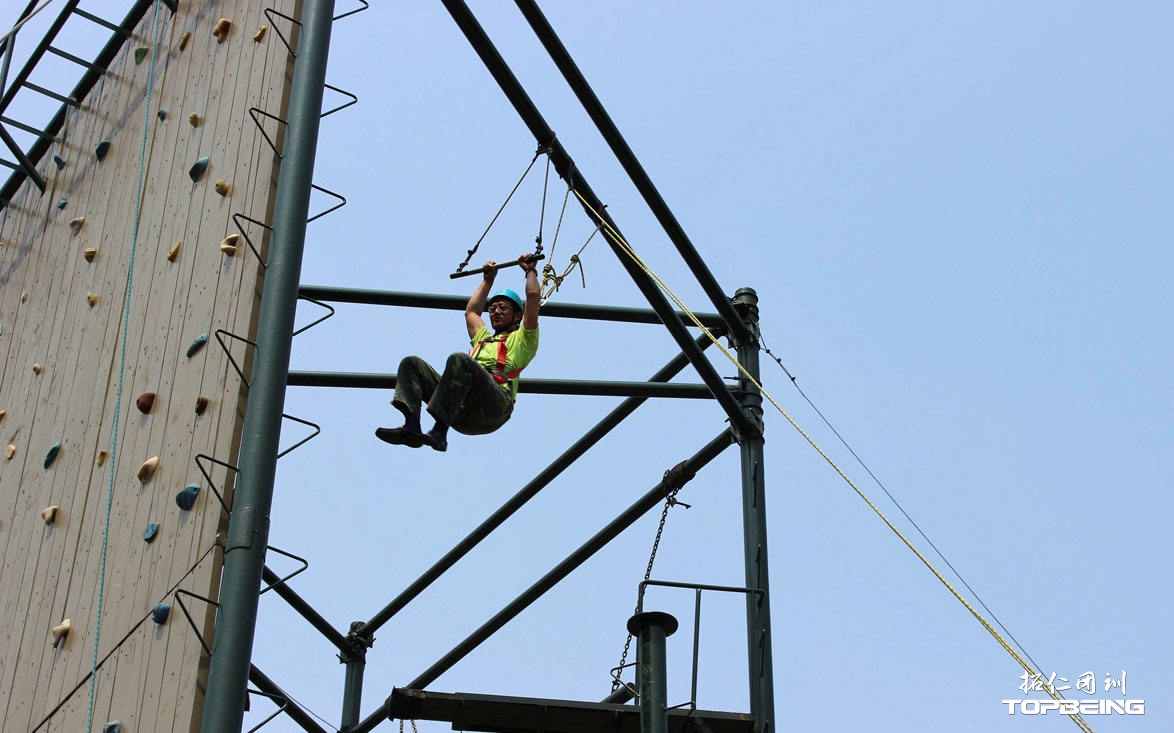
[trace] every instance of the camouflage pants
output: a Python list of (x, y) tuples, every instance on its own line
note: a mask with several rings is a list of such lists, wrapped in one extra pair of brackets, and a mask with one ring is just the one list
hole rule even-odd
[(477, 435), (490, 433), (501, 427), (512, 415), (513, 403), (508, 393), (493, 381), (492, 375), (481, 365), (466, 353), (454, 353), (449, 356), (443, 373), (439, 374), (424, 360), (413, 355), (401, 360), (397, 373), (397, 383), (392, 402), (393, 406), (405, 413), (419, 412), (425, 402), (429, 414), (462, 434)]

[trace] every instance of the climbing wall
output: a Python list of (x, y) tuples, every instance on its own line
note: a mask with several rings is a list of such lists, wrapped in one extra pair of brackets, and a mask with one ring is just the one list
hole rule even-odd
[(227, 520), (216, 491), (229, 501), (243, 412), (244, 383), (235, 364), (247, 374), (249, 353), (245, 340), (253, 331), (266, 229), (272, 208), (281, 126), (271, 118), (283, 116), (292, 58), (283, 39), (295, 40), (294, 24), (264, 8), (297, 18), (301, 5), (293, 0), (180, 0), (174, 13), (161, 2), (148, 11), (96, 88), (74, 109), (40, 170), (49, 183), (44, 194), (27, 181), (0, 216), (0, 466), (0, 731), (86, 731), (141, 732), (198, 730), (207, 660), (200, 636), (211, 645), (213, 609), (198, 597), (215, 598), (222, 556), (217, 537)]

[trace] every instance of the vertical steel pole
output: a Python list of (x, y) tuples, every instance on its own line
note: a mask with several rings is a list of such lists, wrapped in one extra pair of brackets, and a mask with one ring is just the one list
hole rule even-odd
[(218, 611), (201, 727), (202, 733), (227, 733), (241, 730), (268, 532), (279, 439), (318, 134), (333, 13), (334, 0), (304, 0), (298, 51), (291, 85), (284, 153), (278, 180), (269, 257), (257, 325), (257, 345), (239, 456), (239, 474), (225, 546)]
[[(747, 630), (750, 707), (756, 733), (772, 733), (774, 712), (769, 593), (769, 574), (767, 544), (763, 439), (761, 428), (762, 396), (758, 388), (743, 376), (740, 380), (740, 401), (743, 407), (759, 424), (759, 430), (754, 434), (738, 434), (741, 456), (744, 546), (746, 587), (762, 590), (760, 594), (747, 594)], [(740, 288), (734, 295), (734, 305), (749, 328), (749, 338), (735, 343), (739, 362), (754, 379), (760, 381), (757, 294), (752, 288)]]
[(677, 630), (678, 622), (672, 615), (662, 612), (644, 612), (632, 616), (627, 623), (628, 631), (638, 638), (637, 688), (639, 692), (641, 733), (668, 733), (666, 638)]

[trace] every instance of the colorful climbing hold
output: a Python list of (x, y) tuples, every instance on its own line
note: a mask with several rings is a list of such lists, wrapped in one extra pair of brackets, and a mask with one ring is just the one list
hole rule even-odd
[(253, 34), (252, 39), (256, 42), (261, 42), (265, 36), (267, 31), (268, 27), (267, 25), (261, 25), (255, 33)]
[(88, 305), (92, 308), (97, 304), (99, 300), (99, 296), (91, 291), (87, 293), (86, 298)]
[(240, 234), (234, 233), (223, 239), (219, 246), (220, 251), (232, 258), (236, 253), (240, 238)]
[(151, 543), (156, 538), (160, 525), (157, 523), (149, 523), (142, 534), (144, 542)]
[(171, 262), (175, 262), (180, 252), (182, 245), (182, 241), (177, 243), (167, 252), (166, 259)]
[(103, 466), (108, 456), (108, 452), (104, 450), (100, 450), (96, 456), (96, 466)]
[(51, 628), (51, 645), (56, 648), (60, 647), (70, 632), (72, 625), (71, 619), (66, 618), (59, 624)]
[(167, 116), (167, 112), (160, 108), (157, 112), (157, 118), (161, 121), (165, 120)]
[(26, 291), (22, 291), (20, 298), (20, 302), (22, 303), (27, 302), (28, 298), (28, 292)]
[(156, 397), (156, 393), (147, 391), (141, 394), (136, 400), (136, 406), (139, 411), (144, 414), (149, 414), (153, 406)]
[(210, 403), (209, 397), (199, 396), (196, 401), (195, 410), (196, 415), (203, 415)]
[(135, 49), (134, 54), (135, 64), (137, 65), (141, 64), (148, 54), (150, 50), (148, 47), (142, 46)]
[(207, 342), (208, 338), (208, 333), (203, 333), (194, 340), (188, 347), (186, 354), (189, 359), (201, 350)]
[(73, 232), (76, 233), (81, 229), (85, 222), (85, 216), (81, 216), (75, 218), (70, 221), (69, 225)]
[(55, 154), (52, 159), (58, 170), (62, 170), (67, 162), (59, 155)]
[(34, 374), (39, 375), (43, 372), (43, 366), (39, 363), (34, 363), (32, 367)]
[(111, 721), (106, 723), (102, 730), (102, 733), (121, 733), (121, 721)]
[(95, 149), (95, 156), (99, 161), (103, 161), (107, 156), (111, 143), (105, 140), (100, 142)]
[(6, 459), (12, 459), (15, 454), (17, 449), (14, 444), (10, 444), (6, 446), (5, 455)]
[(181, 36), (178, 42), (179, 48), (182, 52), (186, 47), (191, 38), (191, 32), (184, 32)]
[(217, 40), (217, 43), (222, 43), (226, 40), (232, 26), (232, 22), (226, 18), (220, 18), (213, 27), (212, 34)]
[(6, 410), (2, 409), (0, 409), (0, 422), (2, 422), (6, 414)]
[(198, 159), (192, 166), (189, 171), (189, 175), (193, 182), (198, 182), (203, 176), (207, 168), (210, 161), (209, 157), (205, 156)]
[(84, 259), (88, 262), (93, 262), (95, 258), (98, 251), (97, 248), (92, 247), (88, 247), (83, 250), (83, 255)]
[(189, 114), (188, 121), (192, 127), (199, 127), (202, 122), (202, 118), (197, 113), (193, 112)]
[(227, 196), (231, 191), (231, 184), (224, 180), (218, 179), (214, 184), (214, 189), (220, 196)]
[(152, 611), (152, 618), (155, 623), (162, 626), (166, 621), (169, 615), (171, 608), (168, 604), (159, 603)]
[(56, 205), (59, 210), (63, 210), (68, 202), (68, 197), (63, 195), (59, 200)]
[(137, 475), (141, 483), (147, 483), (154, 475), (160, 463), (160, 459), (157, 455), (146, 460), (140, 468)]
[(56, 459), (61, 449), (61, 444), (59, 441), (50, 448), (44, 460), (44, 468), (49, 469)]
[(53, 525), (60, 507), (56, 505), (51, 505), (42, 510), (41, 515), (46, 525)]
[(190, 511), (193, 507), (200, 490), (199, 484), (190, 484), (177, 493), (175, 500), (177, 505), (184, 511)]

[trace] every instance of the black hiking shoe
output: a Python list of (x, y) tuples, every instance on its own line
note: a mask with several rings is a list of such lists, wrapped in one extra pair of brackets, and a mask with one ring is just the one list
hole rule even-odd
[(392, 428), (381, 427), (376, 429), (375, 433), (376, 437), (387, 443), (395, 445), (405, 445), (412, 448), (418, 448), (424, 445), (428, 441), (425, 435), (417, 431), (411, 431), (404, 427)]

